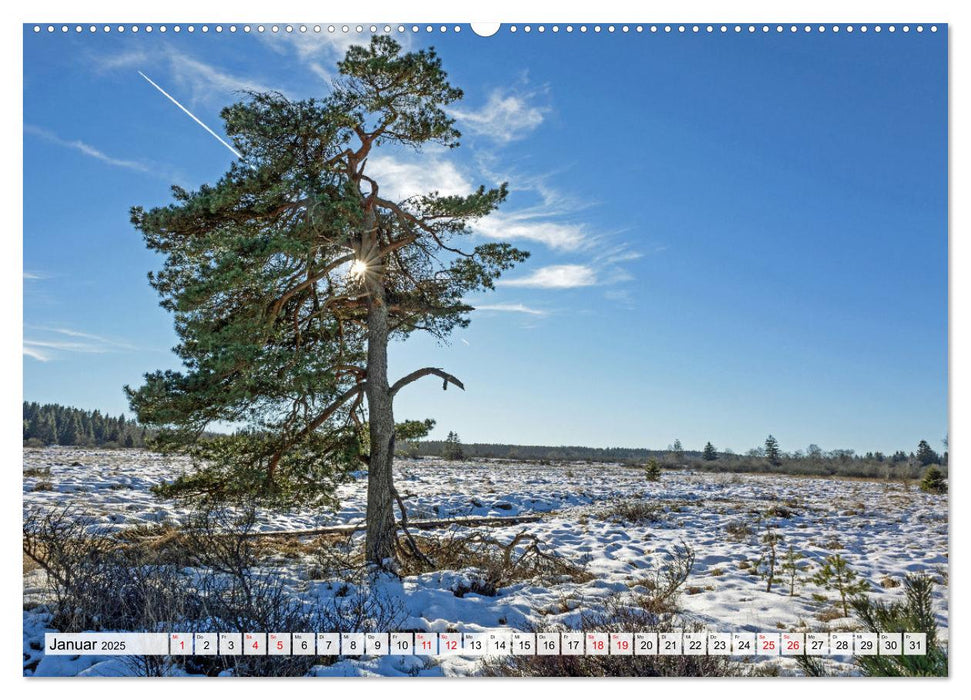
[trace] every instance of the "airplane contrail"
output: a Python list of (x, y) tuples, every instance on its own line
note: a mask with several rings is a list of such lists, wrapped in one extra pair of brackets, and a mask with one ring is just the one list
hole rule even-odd
[(146, 75), (140, 71), (137, 72), (148, 82), (202, 127), (228, 149), (238, 158), (242, 159), (242, 155), (238, 151), (193, 114)]

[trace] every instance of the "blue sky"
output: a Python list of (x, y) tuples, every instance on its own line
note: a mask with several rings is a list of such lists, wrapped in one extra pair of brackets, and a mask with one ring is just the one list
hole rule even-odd
[[(408, 46), (434, 45), (465, 100), (455, 108), (464, 146), (453, 152), (387, 153), (372, 164), (399, 194), (510, 181), (510, 201), (477, 231), (482, 241), (499, 235), (534, 255), (491, 294), (471, 299), (480, 309), (446, 347), (420, 336), (392, 348), (391, 375), (428, 365), (445, 367), (465, 381), (467, 392), (442, 391), (439, 382), (416, 383), (397, 397), (398, 418), (437, 418), (436, 438), (454, 429), (465, 441), (663, 447), (677, 438), (694, 450), (710, 440), (720, 449), (747, 450), (774, 433), (784, 449), (912, 450), (923, 437), (937, 449), (947, 430), (947, 33), (592, 34), (507, 33), (480, 39), (466, 29), (462, 33), (405, 35)], [(151, 370), (176, 366), (172, 320), (159, 306), (145, 274), (160, 264), (128, 222), (129, 207), (165, 204), (172, 183), (191, 188), (218, 178), (234, 155), (139, 76), (141, 70), (219, 134), (218, 112), (241, 89), (278, 89), (295, 98), (324, 94), (349, 39), (340, 35), (146, 34), (36, 34), (24, 28), (24, 397), (116, 412), (127, 410), (121, 387)]]

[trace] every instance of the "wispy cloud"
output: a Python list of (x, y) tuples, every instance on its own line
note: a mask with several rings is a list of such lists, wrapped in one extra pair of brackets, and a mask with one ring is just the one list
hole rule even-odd
[(89, 59), (97, 72), (133, 71), (160, 74), (175, 85), (183, 101), (191, 105), (221, 105), (241, 91), (268, 91), (274, 88), (259, 79), (230, 72), (220, 66), (206, 62), (166, 44), (151, 44), (152, 48), (145, 47), (120, 53), (91, 53)]
[(43, 273), (24, 270), (23, 273), (23, 280), (40, 280), (47, 279), (49, 276)]
[[(348, 32), (342, 31), (344, 25), (340, 25), (332, 32), (328, 31), (328, 27), (321, 27), (321, 31), (264, 33), (259, 35), (268, 46), (282, 54), (293, 56), (310, 71), (326, 82), (332, 81), (337, 75), (336, 63), (343, 59), (348, 49), (353, 45), (367, 45), (373, 35), (369, 32), (355, 32), (353, 26), (348, 26)], [(394, 33), (393, 38), (407, 50), (411, 47), (411, 35), (407, 33)]]
[(592, 204), (588, 201), (579, 201), (549, 183), (556, 173), (526, 174), (496, 166), (497, 160), (493, 155), (479, 152), (476, 164), (489, 180), (496, 182), (509, 182), (514, 197), (528, 200), (529, 204), (513, 209), (504, 206), (489, 216), (474, 223), (472, 228), (484, 236), (495, 239), (516, 239), (536, 241), (559, 251), (578, 251), (594, 246), (597, 236), (591, 233), (588, 226), (578, 219), (578, 214)]
[[(538, 205), (507, 212), (501, 209), (471, 223), (470, 228), (476, 233), (487, 238), (502, 240), (519, 240), (534, 241), (560, 251), (576, 251), (588, 246), (592, 240), (582, 224), (554, 220), (568, 213), (563, 197), (544, 185), (541, 191), (538, 185), (532, 185), (540, 195), (542, 201)], [(397, 201), (435, 191), (442, 195), (466, 195), (474, 190), (473, 178), (452, 161), (427, 153), (422, 160), (412, 160), (396, 155), (374, 155), (369, 162), (369, 171), (380, 184), (382, 196)], [(486, 173), (486, 180), (497, 181), (492, 174)]]
[(535, 241), (556, 249), (567, 251), (578, 250), (587, 244), (588, 238), (582, 225), (562, 223), (542, 219), (542, 213), (533, 209), (509, 213), (498, 211), (472, 224), (473, 230), (486, 237), (494, 239), (523, 240)]
[(49, 355), (34, 347), (24, 344), (23, 349), (23, 355), (34, 359), (41, 362), (46, 362), (51, 359)]
[(565, 264), (563, 265), (552, 265), (539, 268), (527, 276), (509, 279), (499, 279), (495, 284), (510, 287), (518, 287), (556, 289), (561, 289), (592, 286), (598, 284), (597, 273), (593, 268), (587, 265), (575, 264)]
[(536, 316), (547, 316), (548, 312), (530, 307), (520, 303), (500, 303), (498, 304), (472, 304), (476, 310), (483, 311), (508, 312), (519, 313)]
[(485, 137), (499, 144), (506, 144), (525, 137), (541, 125), (551, 108), (535, 103), (538, 93), (525, 91), (519, 92), (506, 88), (492, 91), (484, 105), (477, 109), (461, 107), (451, 109), (451, 114), (457, 118), (462, 129), (473, 134)]
[(207, 102), (214, 94), (222, 100), (223, 95), (244, 91), (265, 92), (275, 89), (257, 80), (244, 76), (235, 75), (183, 53), (170, 49), (166, 53), (172, 77), (184, 89), (188, 88), (192, 102)]
[(108, 155), (96, 148), (80, 140), (72, 140), (64, 139), (49, 130), (29, 124), (24, 124), (24, 132), (38, 137), (51, 143), (74, 150), (112, 166), (124, 168), (140, 172), (149, 172), (149, 166), (141, 162), (117, 158)]
[(56, 358), (61, 353), (103, 354), (111, 352), (128, 351), (136, 349), (132, 344), (124, 341), (63, 327), (27, 326), (32, 335), (23, 339), (23, 354), (39, 361), (46, 362)]

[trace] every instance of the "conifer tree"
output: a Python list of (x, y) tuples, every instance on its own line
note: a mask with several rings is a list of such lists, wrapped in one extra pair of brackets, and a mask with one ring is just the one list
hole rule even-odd
[(778, 442), (771, 433), (765, 440), (765, 455), (770, 464), (777, 466), (781, 464), (781, 456)]
[(674, 443), (672, 444), (671, 449), (672, 455), (676, 461), (679, 465), (683, 463), (684, 457), (684, 449), (680, 440), (681, 439), (675, 439)]
[[(394, 381), (388, 377), (388, 342), (422, 330), (442, 339), (469, 322), (466, 294), (493, 288), (493, 280), (528, 254), (498, 241), (463, 248), (471, 222), (492, 212), (507, 196), (506, 186), (480, 188), (466, 196), (425, 193), (399, 201), (387, 195), (395, 184), (383, 181), (367, 166), (382, 149), (458, 146), (460, 136), (445, 108), (463, 96), (449, 81), (433, 48), (405, 53), (391, 37), (377, 36), (366, 46), (352, 46), (342, 60), (332, 93), (324, 98), (293, 101), (279, 94), (258, 93), (223, 110), (224, 128), (242, 157), (218, 182), (191, 192), (174, 186), (174, 204), (149, 210), (134, 207), (131, 218), (150, 248), (166, 257), (163, 269), (150, 277), (166, 308), (174, 313), (185, 371), (150, 373), (141, 389), (127, 389), (139, 422), (164, 428), (159, 445), (196, 455), (199, 469), (171, 486), (170, 492), (205, 498), (248, 498), (285, 506), (300, 501), (331, 503), (334, 487), (351, 463), (362, 458), (368, 465), (366, 560), (383, 566), (395, 557), (392, 463), (395, 450), (394, 398), (407, 385), (429, 375), (462, 389), (461, 380), (437, 367), (420, 368)], [(214, 420), (247, 424), (251, 429), (229, 439), (198, 441), (199, 434)]]
[(707, 461), (713, 461), (718, 458), (718, 454), (715, 448), (710, 441), (705, 446), (703, 452), (703, 459)]
[(645, 471), (647, 480), (652, 481), (659, 481), (661, 476), (661, 467), (658, 461), (655, 457), (651, 457), (646, 466)]
[(849, 566), (848, 562), (838, 553), (827, 557), (819, 569), (812, 577), (812, 582), (830, 590), (834, 590), (839, 594), (844, 616), (849, 616), (849, 608), (848, 604), (850, 599), (869, 590), (870, 586), (866, 580), (861, 578)]
[(948, 488), (946, 479), (942, 471), (937, 466), (931, 465), (925, 470), (920, 483), (920, 489), (928, 493), (939, 494), (947, 493)]
[(921, 466), (926, 466), (940, 463), (940, 457), (930, 446), (926, 440), (920, 440), (916, 454), (917, 460)]
[(785, 579), (789, 586), (789, 593), (790, 597), (795, 596), (796, 585), (800, 579), (800, 574), (804, 571), (805, 566), (802, 562), (804, 556), (795, 550), (791, 544), (790, 544), (785, 555), (782, 565)]
[(460, 460), (464, 458), (464, 453), (461, 441), (457, 433), (450, 431), (447, 436), (442, 448), (442, 457), (447, 460)]

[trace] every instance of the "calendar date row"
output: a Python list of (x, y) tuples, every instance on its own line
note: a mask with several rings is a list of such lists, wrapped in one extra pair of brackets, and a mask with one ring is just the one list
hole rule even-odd
[(666, 632), (498, 632), (474, 633), (393, 632), (387, 633), (340, 632), (286, 632), (111, 633), (45, 634), (45, 653), (52, 655), (224, 655), (269, 655), (348, 656), (411, 655), (424, 656), (589, 655), (631, 656), (644, 655), (816, 656), (885, 655), (926, 655), (926, 635), (922, 633), (749, 633), (680, 631)]

